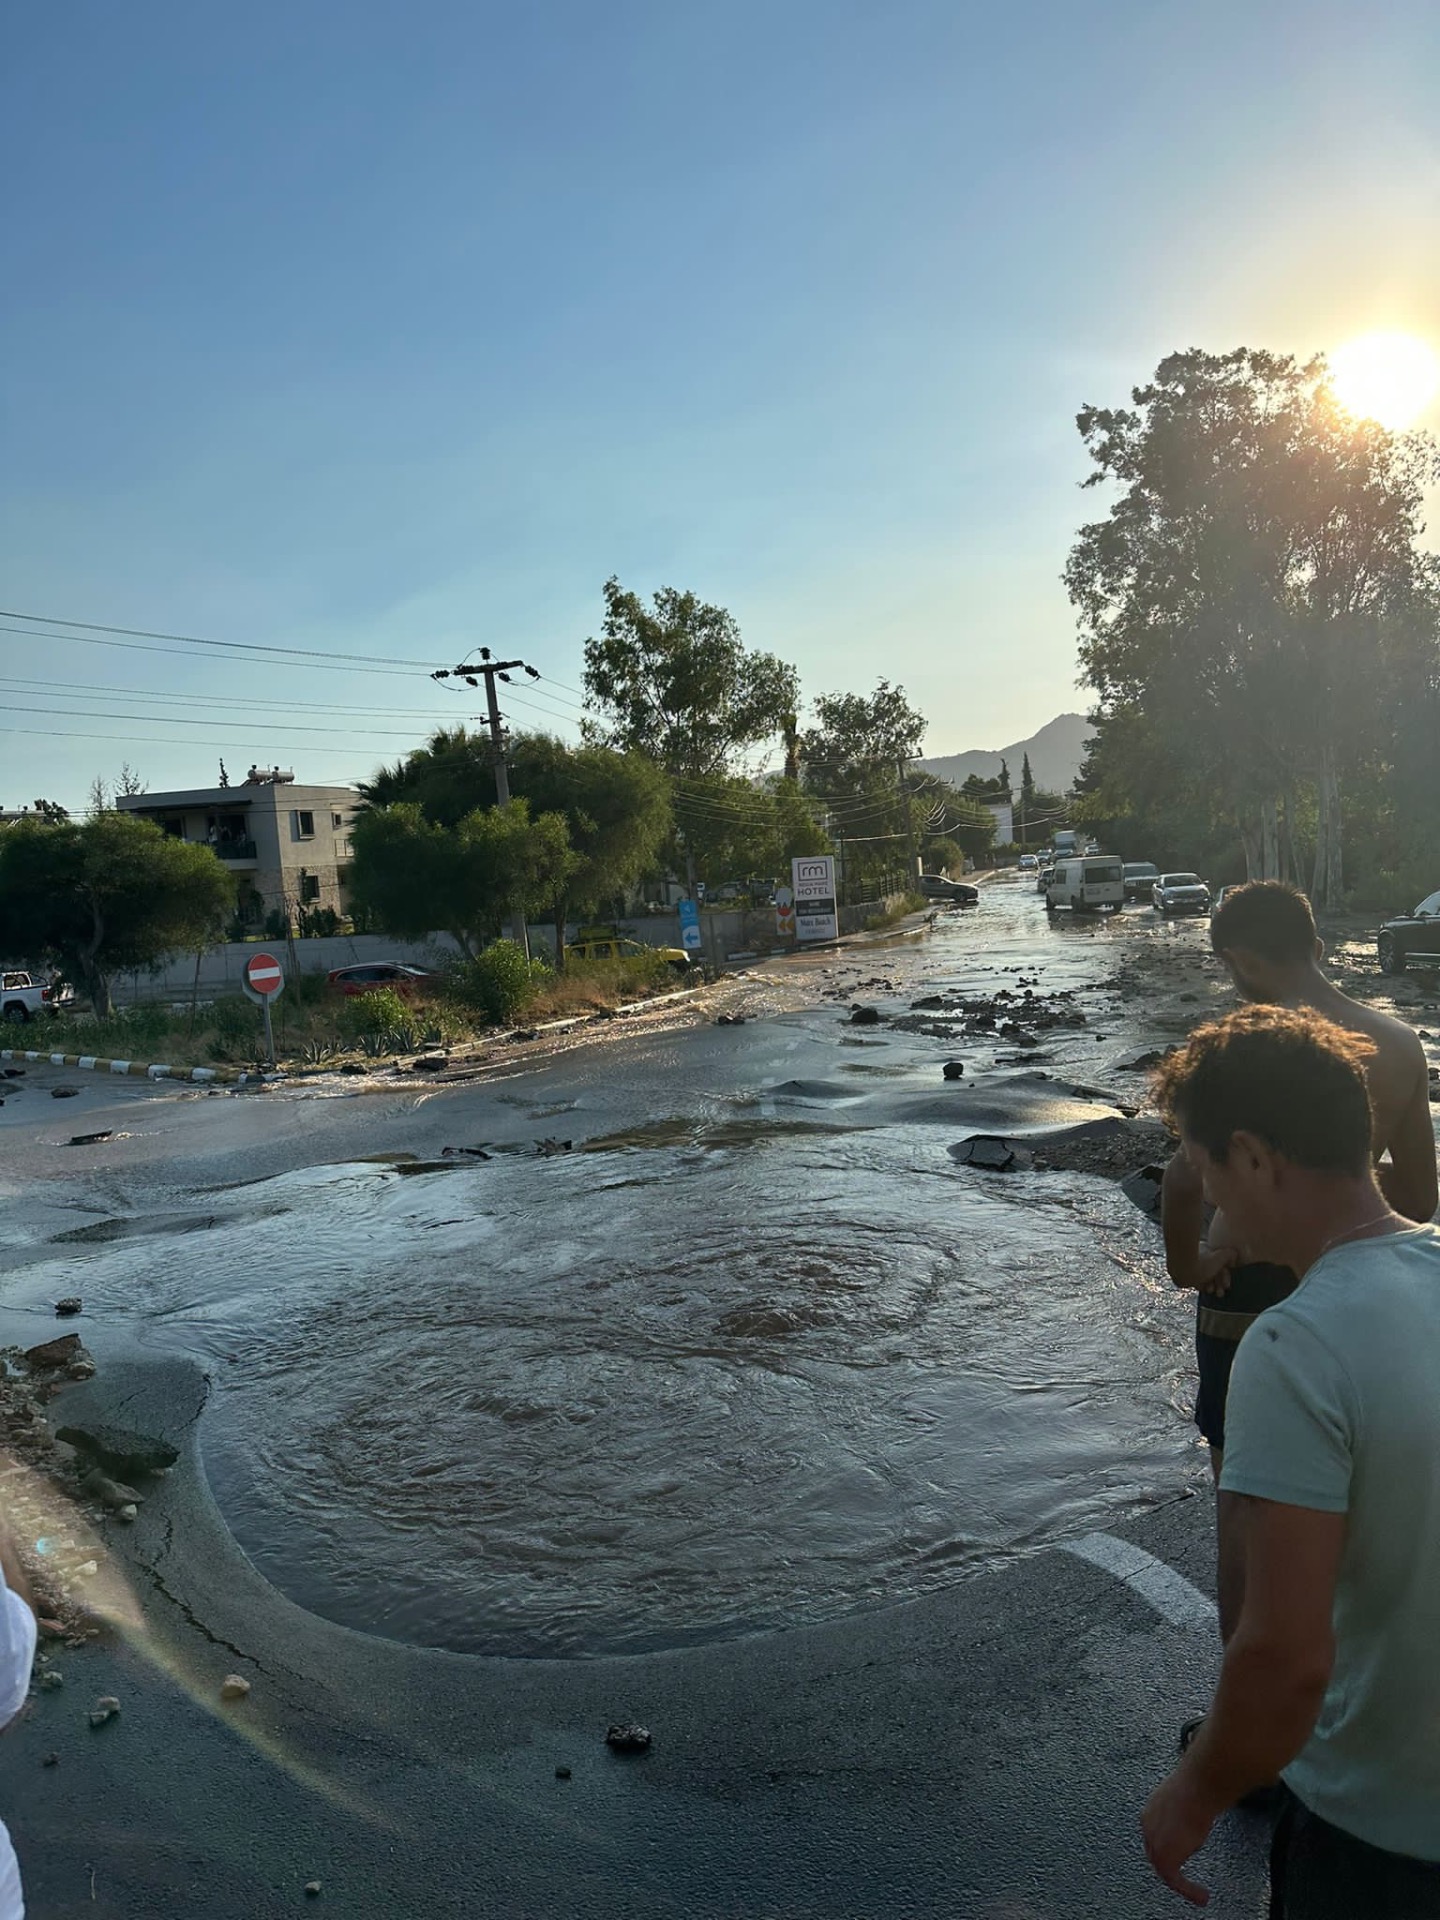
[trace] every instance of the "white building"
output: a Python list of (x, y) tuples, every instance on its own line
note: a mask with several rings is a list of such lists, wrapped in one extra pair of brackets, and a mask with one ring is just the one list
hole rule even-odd
[(298, 785), (290, 771), (253, 768), (244, 783), (226, 787), (120, 796), (114, 801), (117, 809), (151, 820), (176, 838), (210, 846), (237, 878), (237, 915), (247, 926), (260, 931), (271, 914), (281, 913), (294, 925), (301, 913), (327, 907), (343, 917), (349, 913), (350, 829), (360, 800), (351, 787)]

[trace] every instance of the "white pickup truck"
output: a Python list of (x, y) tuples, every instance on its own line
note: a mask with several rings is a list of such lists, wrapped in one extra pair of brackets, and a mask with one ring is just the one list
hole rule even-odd
[(32, 979), (29, 973), (21, 971), (6, 971), (0, 974), (0, 1018), (17, 1026), (42, 1015), (56, 1015), (59, 1009), (51, 987)]

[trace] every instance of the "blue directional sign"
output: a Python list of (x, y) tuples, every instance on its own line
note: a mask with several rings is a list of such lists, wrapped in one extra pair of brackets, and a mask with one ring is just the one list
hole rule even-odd
[(688, 953), (699, 953), (702, 948), (702, 937), (699, 922), (699, 907), (695, 900), (687, 897), (679, 901), (679, 917), (681, 945)]

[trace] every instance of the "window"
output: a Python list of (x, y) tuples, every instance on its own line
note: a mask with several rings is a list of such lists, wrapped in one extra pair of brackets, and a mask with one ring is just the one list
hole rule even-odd
[(332, 829), (337, 830), (341, 829), (344, 824), (344, 817), (342, 813), (332, 811)]
[(312, 810), (292, 810), (292, 837), (297, 840), (309, 840), (315, 837), (314, 815)]
[(320, 881), (318, 876), (302, 873), (300, 897), (302, 904), (312, 904), (320, 899)]

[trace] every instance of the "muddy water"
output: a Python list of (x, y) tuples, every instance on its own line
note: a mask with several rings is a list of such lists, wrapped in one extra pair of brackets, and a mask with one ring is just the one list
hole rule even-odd
[(1017, 964), (1088, 1009), (1086, 1029), (1044, 1039), (1044, 1067), (1003, 1065), (1004, 1045), (965, 1042), (966, 1084), (945, 1086), (938, 1064), (957, 1050), (932, 1036), (844, 1026), (841, 1001), (799, 1010), (793, 974), (746, 988), (755, 1017), (745, 1027), (672, 1032), (565, 1059), (531, 1079), (435, 1097), (414, 1111), (412, 1152), (433, 1166), (440, 1141), (485, 1144), (492, 1158), (415, 1174), (355, 1157), (184, 1197), (172, 1189), (150, 1223), (111, 1174), (108, 1209), (126, 1225), (70, 1239), (22, 1277), (28, 1298), (83, 1289), (88, 1309), (205, 1355), (218, 1386), (206, 1423), (207, 1463), (226, 1515), (258, 1564), (297, 1600), (352, 1626), (441, 1646), (533, 1656), (635, 1650), (833, 1616), (924, 1592), (1008, 1554), (1181, 1491), (1198, 1472), (1186, 1416), (1188, 1320), (1161, 1273), (1153, 1232), (1110, 1185), (1072, 1175), (990, 1176), (957, 1168), (947, 1146), (1000, 1114), (1028, 1126), (1097, 1112), (1059, 1089), (1135, 1047), (1106, 982), (1119, 950), (1154, 936), (1148, 923), (1048, 928), (1038, 899), (1010, 886), (927, 937), (819, 968), (833, 989), (890, 979), (856, 996), (900, 1013), (918, 992), (995, 989)]

